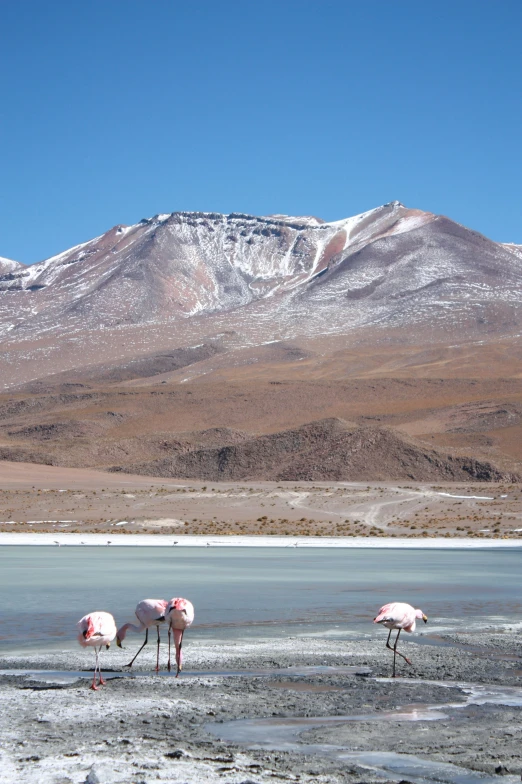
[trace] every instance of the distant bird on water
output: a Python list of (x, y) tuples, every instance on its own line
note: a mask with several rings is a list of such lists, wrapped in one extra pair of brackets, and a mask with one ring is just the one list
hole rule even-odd
[[(381, 607), (373, 622), (378, 624), (382, 624), (390, 630), (386, 643), (386, 647), (394, 652), (393, 669), (392, 677), (396, 677), (396, 655), (401, 656), (407, 663), (411, 665), (411, 661), (405, 656), (397, 650), (397, 644), (401, 631), (411, 632), (415, 631), (416, 623), (416, 619), (421, 619), (426, 623), (429, 619), (420, 609), (416, 609), (406, 603), (394, 602), (385, 605)], [(393, 647), (390, 644), (390, 640), (391, 634), (394, 629), (398, 630)]]
[[(95, 656), (95, 666), (92, 684), (90, 688), (97, 691), (99, 685), (105, 685), (106, 681), (102, 678), (99, 661), (99, 655), (103, 646), (108, 649), (117, 632), (114, 617), (109, 613), (101, 611), (97, 611), (84, 616), (77, 624), (79, 630), (78, 637), (79, 644), (83, 647), (90, 647), (94, 648)], [(96, 685), (96, 673), (98, 672), (99, 678), (98, 685)]]
[(183, 598), (172, 598), (168, 604), (166, 612), (166, 616), (169, 627), (169, 647), (168, 670), (171, 671), (171, 632), (173, 633), (177, 668), (176, 676), (177, 678), (182, 668), (182, 644), (184, 631), (191, 625), (194, 619), (194, 608), (191, 602)]
[(140, 632), (144, 630), (146, 631), (144, 642), (132, 660), (127, 666), (131, 667), (137, 657), (142, 650), (148, 643), (148, 633), (150, 628), (155, 626), (157, 630), (157, 653), (156, 672), (159, 671), (160, 628), (166, 622), (166, 615), (167, 601), (162, 599), (146, 599), (139, 602), (135, 610), (135, 615), (140, 622), (139, 626), (129, 623), (122, 626), (117, 632), (117, 636), (116, 640), (118, 647), (122, 648), (121, 643), (125, 638), (128, 631)]

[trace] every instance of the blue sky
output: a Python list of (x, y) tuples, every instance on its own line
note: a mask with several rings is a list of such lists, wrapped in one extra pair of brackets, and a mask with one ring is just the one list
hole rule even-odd
[(496, 240), (522, 242), (522, 4), (519, 0), (359, 1), (345, 0), (265, 0), (261, 3), (231, 0), (73, 1), (3, 3), (0, 36), (2, 87), (0, 94), (0, 255), (31, 263), (92, 237), (119, 223), (132, 223), (161, 211), (192, 210), (229, 212), (311, 214), (333, 221), (397, 199), (409, 206), (442, 213)]

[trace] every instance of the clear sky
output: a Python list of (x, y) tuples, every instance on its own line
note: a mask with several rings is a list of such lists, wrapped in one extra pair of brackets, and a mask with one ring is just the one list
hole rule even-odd
[(261, 0), (90, 0), (86, 2), (26, 0), (2, 3), (0, 26), (1, 89), (0, 94), (0, 254), (29, 264), (97, 235), (118, 223), (132, 223), (160, 212), (191, 210), (229, 212), (311, 214), (333, 221), (397, 199), (409, 206), (444, 214), (496, 240), (522, 242), (522, 0)]

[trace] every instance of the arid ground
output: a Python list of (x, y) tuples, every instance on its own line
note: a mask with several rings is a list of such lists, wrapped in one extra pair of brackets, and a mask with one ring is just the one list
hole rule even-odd
[(519, 484), (449, 483), (437, 485), (425, 483), (340, 483), (284, 482), (212, 483), (169, 481), (141, 476), (107, 473), (92, 470), (3, 462), (0, 466), (0, 530), (6, 532), (89, 532), (187, 534), (252, 534), (302, 536), (374, 536), (522, 538), (521, 488)]

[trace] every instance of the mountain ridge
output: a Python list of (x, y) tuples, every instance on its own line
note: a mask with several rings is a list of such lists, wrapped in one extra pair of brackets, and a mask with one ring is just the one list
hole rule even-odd
[(234, 365), (237, 353), (274, 342), (297, 341), (306, 354), (306, 342), (343, 337), (352, 345), (411, 344), (421, 345), (512, 338), (522, 331), (522, 253), (517, 246), (499, 244), (443, 216), (408, 208), (396, 201), (348, 218), (328, 223), (312, 216), (254, 216), (242, 213), (175, 212), (159, 214), (130, 226), (116, 225), (103, 234), (29, 267), (13, 261), (0, 266), (0, 361), (5, 357), (4, 385), (9, 386), (106, 362), (119, 364), (159, 352), (190, 349), (204, 343), (224, 343), (224, 361)]

